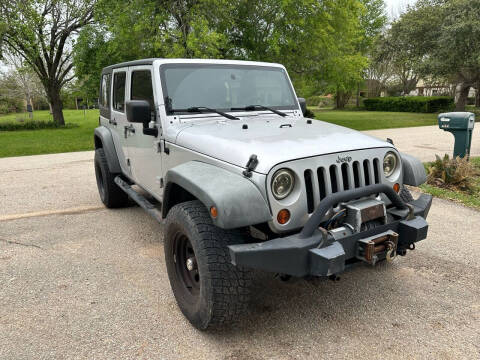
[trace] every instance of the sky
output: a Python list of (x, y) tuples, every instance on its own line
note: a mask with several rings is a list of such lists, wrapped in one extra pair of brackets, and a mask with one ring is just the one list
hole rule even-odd
[(399, 16), (399, 14), (403, 12), (406, 9), (407, 5), (412, 5), (417, 1), (415, 0), (384, 0), (386, 4), (387, 10), (387, 14), (389, 18), (393, 19)]

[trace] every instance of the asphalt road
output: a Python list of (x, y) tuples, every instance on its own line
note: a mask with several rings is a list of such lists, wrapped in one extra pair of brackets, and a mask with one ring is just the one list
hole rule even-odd
[(236, 328), (213, 332), (200, 332), (191, 327), (178, 310), (169, 285), (163, 257), (162, 227), (137, 207), (106, 211), (99, 201), (95, 184), (91, 152), (0, 159), (0, 359), (49, 359), (53, 358), (112, 359), (152, 358), (167, 359), (384, 359), (388, 358), (415, 359), (480, 359), (480, 212), (443, 200), (435, 200), (429, 217), (430, 231), (428, 239), (419, 243), (416, 250), (390, 264), (382, 264), (374, 268), (363, 266), (343, 274), (340, 282), (324, 281), (313, 283), (302, 281), (283, 283), (264, 273), (256, 274), (254, 294), (249, 311)]

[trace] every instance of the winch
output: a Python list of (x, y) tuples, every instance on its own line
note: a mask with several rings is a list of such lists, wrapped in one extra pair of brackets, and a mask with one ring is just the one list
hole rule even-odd
[[(384, 202), (378, 200), (373, 198), (358, 200), (340, 205), (341, 210), (334, 215), (332, 219), (342, 216), (341, 225), (327, 231), (336, 241), (348, 235), (359, 233), (387, 223), (387, 214)], [(385, 259), (390, 262), (395, 257), (398, 243), (398, 234), (391, 230), (358, 240), (356, 244), (355, 254), (356, 258), (373, 265), (380, 260)], [(331, 221), (326, 223), (330, 225)]]

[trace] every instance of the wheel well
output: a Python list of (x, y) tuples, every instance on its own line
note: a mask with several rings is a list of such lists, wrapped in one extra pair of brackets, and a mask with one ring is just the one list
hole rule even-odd
[(165, 189), (162, 210), (162, 215), (164, 219), (172, 207), (180, 203), (188, 201), (197, 200), (197, 198), (189, 192), (182, 187), (177, 184), (173, 183), (168, 183)]
[(103, 148), (103, 144), (99, 136), (94, 136), (94, 139), (95, 149), (102, 148)]

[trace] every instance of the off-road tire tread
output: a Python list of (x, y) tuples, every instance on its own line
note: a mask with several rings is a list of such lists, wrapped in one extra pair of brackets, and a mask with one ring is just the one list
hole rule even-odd
[(402, 186), (399, 195), (402, 200), (407, 203), (410, 203), (415, 200), (414, 199), (409, 190), (403, 185)]
[(244, 241), (241, 232), (234, 230), (225, 230), (215, 226), (205, 206), (199, 201), (189, 201), (174, 206), (169, 212), (166, 223), (166, 230), (172, 221), (177, 221), (181, 219), (187, 219), (186, 226), (198, 234), (199, 250), (196, 254), (197, 262), (200, 257), (207, 258), (205, 272), (202, 276), (207, 276), (210, 281), (205, 282), (210, 286), (205, 290), (212, 310), (211, 317), (207, 323), (194, 325), (202, 329), (217, 327), (227, 323), (235, 323), (247, 309), (252, 281), (252, 271), (242, 267), (231, 265), (228, 245), (241, 243)]
[(95, 163), (98, 163), (101, 170), (105, 192), (105, 197), (101, 199), (104, 204), (107, 208), (118, 208), (125, 207), (128, 203), (128, 196), (114, 181), (115, 177), (119, 174), (114, 174), (110, 172), (105, 154), (103, 148), (99, 148), (95, 150)]

